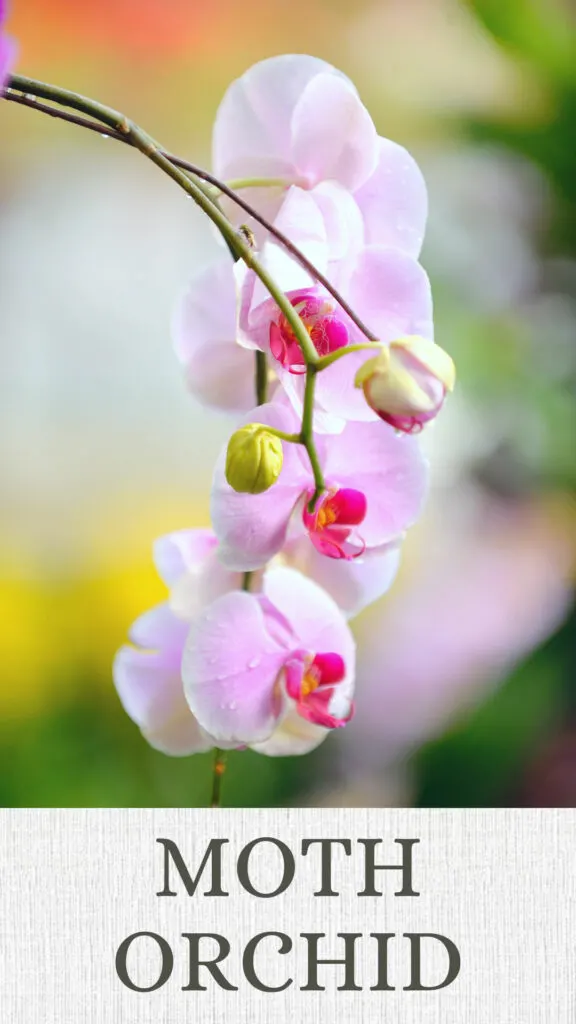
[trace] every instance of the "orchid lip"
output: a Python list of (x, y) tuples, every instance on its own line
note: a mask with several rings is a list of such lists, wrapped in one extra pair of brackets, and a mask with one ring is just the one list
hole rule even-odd
[[(290, 300), (294, 308), (302, 320), (320, 358), (347, 345), (349, 340), (347, 327), (335, 312), (332, 304), (320, 296), (305, 292), (293, 295)], [(284, 314), (279, 313), (277, 321), (273, 321), (270, 326), (269, 337), (271, 354), (291, 373), (298, 375), (306, 372), (306, 363), (299, 344), (293, 331)]]
[(308, 502), (313, 495), (313, 491), (307, 492), (302, 518), (312, 543), (319, 552), (327, 557), (349, 561), (362, 556), (366, 548), (365, 542), (355, 528), (361, 524), (366, 516), (367, 502), (364, 493), (352, 488), (334, 488), (320, 498), (313, 512), (308, 512)]
[(284, 684), (287, 695), (296, 703), (297, 713), (307, 721), (328, 729), (343, 727), (351, 719), (353, 712), (352, 706), (345, 717), (337, 717), (329, 712), (330, 703), (337, 687), (344, 680), (346, 671), (345, 663), (340, 655), (333, 652), (319, 653), (314, 656), (304, 651), (295, 651), (284, 665)]

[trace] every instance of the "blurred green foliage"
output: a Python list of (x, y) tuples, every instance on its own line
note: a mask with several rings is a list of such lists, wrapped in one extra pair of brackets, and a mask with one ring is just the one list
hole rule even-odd
[[(209, 804), (212, 781), (212, 754), (197, 755), (191, 758), (170, 758), (150, 748), (126, 715), (120, 713), (115, 692), (88, 667), (83, 673), (74, 670), (75, 696), (34, 719), (0, 724), (0, 806), (71, 807), (201, 807)], [(225, 780), (225, 801), (227, 806), (264, 807), (299, 801), (325, 753), (320, 750), (306, 758), (267, 758), (247, 752), (230, 752)]]
[[(573, 612), (558, 634), (526, 660), (478, 710), (441, 739), (425, 746), (414, 758), (418, 805), (436, 807), (514, 806), (526, 771), (541, 749), (554, 748), (555, 736), (576, 718), (576, 618)], [(551, 229), (538, 238), (542, 257), (576, 257), (576, 10), (543, 0), (468, 0), (468, 4), (497, 42), (535, 73), (549, 98), (544, 114), (535, 119), (521, 110), (516, 119), (472, 119), (462, 125), (464, 131), (473, 142), (494, 144), (520, 154), (535, 164), (552, 185)], [(548, 381), (514, 358), (513, 334), (521, 328), (516, 324), (476, 321), (474, 332), (457, 360), (472, 360), (471, 375), (487, 402), (502, 392), (509, 403), (518, 398), (539, 408), (547, 425), (548, 444), (540, 471), (540, 484), (572, 489), (576, 486), (574, 376), (559, 388), (551, 388)]]
[(558, 254), (573, 255), (576, 249), (576, 57), (576, 13), (572, 5), (561, 6), (557, 0), (466, 0), (476, 15), (501, 46), (513, 53), (514, 57), (527, 66), (543, 88), (547, 101), (543, 113), (535, 116), (527, 109), (517, 120), (501, 119), (471, 121), (467, 127), (472, 138), (478, 141), (492, 141), (518, 152), (530, 159), (543, 171), (555, 190), (555, 205), (552, 232), (542, 240), (543, 249)]

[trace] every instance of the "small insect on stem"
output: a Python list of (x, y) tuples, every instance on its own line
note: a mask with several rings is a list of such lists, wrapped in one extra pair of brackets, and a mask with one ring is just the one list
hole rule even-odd
[(256, 239), (254, 233), (251, 228), (244, 224), (243, 224), (238, 228), (238, 232), (246, 243), (253, 249), (256, 247)]

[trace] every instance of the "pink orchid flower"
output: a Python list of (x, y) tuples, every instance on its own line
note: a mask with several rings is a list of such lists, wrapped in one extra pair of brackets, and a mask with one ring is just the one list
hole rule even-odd
[[(342, 263), (332, 279), (351, 306), (384, 345), (405, 334), (419, 334), (433, 339), (432, 301), (429, 280), (421, 265), (410, 256), (397, 250), (374, 246), (362, 248), (352, 262)], [(285, 317), (256, 280), (253, 272), (247, 272), (242, 283), (239, 339), (241, 343), (270, 353), (271, 363), (297, 414), (302, 414), (305, 367), (299, 344)], [(308, 280), (307, 285), (300, 271), (276, 266), (277, 279), (303, 321), (319, 355), (326, 355), (352, 344), (366, 343), (366, 338), (332, 297), (321, 287)], [(316, 415), (315, 426), (318, 431), (337, 432), (342, 430), (346, 421), (370, 422), (378, 419), (361, 391), (353, 385), (356, 373), (369, 357), (369, 349), (346, 355), (321, 372), (317, 379), (315, 398)], [(272, 263), (269, 253), (278, 247), (266, 244), (262, 254), (263, 262)], [(293, 240), (300, 244), (296, 233)]]
[[(124, 645), (115, 657), (113, 675), (122, 705), (153, 747), (171, 756), (183, 756), (221, 746), (245, 746), (252, 733), (229, 738), (206, 731), (193, 713), (185, 696), (182, 675), (182, 658), (187, 644), (187, 658), (193, 657), (193, 645), (189, 637), (191, 623), (197, 620), (200, 635), (204, 624), (217, 622), (224, 632), (228, 618), (218, 611), (223, 595), (247, 597), (239, 593), (243, 577), (224, 568), (216, 557), (217, 541), (211, 530), (182, 530), (159, 539), (155, 546), (155, 559), (160, 575), (170, 588), (170, 600), (139, 617), (129, 632), (130, 645)], [(262, 753), (303, 753), (315, 746), (351, 712), (350, 697), (354, 649), (341, 612), (326, 594), (293, 570), (282, 570), (280, 584), (289, 595), (291, 588), (307, 598), (310, 616), (306, 623), (297, 622), (297, 633), (282, 619), (282, 600), (279, 604), (278, 622), (286, 628), (290, 649), (286, 657), (285, 675), (277, 686), (286, 688), (275, 728), (262, 748)], [(267, 617), (275, 594), (274, 584), (259, 576), (252, 581), (255, 587), (263, 586), (270, 599), (258, 596)], [(311, 641), (321, 636), (329, 647), (311, 647)], [(258, 673), (253, 681), (260, 686)]]
[[(234, 264), (226, 252), (212, 265), (195, 276), (177, 306), (172, 323), (172, 335), (175, 351), (184, 369), (189, 390), (202, 404), (230, 412), (242, 412), (252, 407), (254, 402), (254, 359), (246, 350), (258, 347), (240, 329), (238, 313), (240, 292), (245, 291), (246, 270), (243, 263)], [(288, 197), (277, 220), (277, 226), (291, 237), (297, 237), (301, 250), (319, 269), (328, 270), (330, 253), (324, 221), (317, 207), (309, 197), (303, 193)], [(288, 289), (300, 286), (309, 288), (313, 282), (308, 275), (282, 247), (265, 245), (260, 261), (280, 286)], [(256, 296), (268, 297), (269, 293), (257, 281)]]
[(423, 238), (427, 214), (427, 191), (421, 172), (408, 151), (390, 140), (378, 137), (372, 121), (350, 80), (326, 62), (306, 55), (284, 55), (258, 62), (229, 87), (218, 110), (213, 136), (213, 163), (216, 175), (225, 179), (271, 179), (277, 187), (250, 188), (249, 197), (258, 210), (269, 217), (277, 215), (286, 188), (292, 186), (309, 191), (326, 216), (332, 243), (341, 236), (346, 216), (346, 200), (351, 197), (361, 216), (366, 243), (393, 247), (418, 257)]
[[(183, 529), (158, 539), (154, 546), (154, 559), (159, 575), (169, 589), (169, 600), (138, 617), (129, 632), (129, 641), (117, 652), (113, 669), (115, 685), (124, 708), (153, 747), (171, 756), (184, 756), (210, 749), (217, 741), (199, 725), (184, 696), (181, 667), (185, 643), (192, 620), (222, 595), (239, 590), (242, 585), (242, 574), (226, 569), (217, 556), (218, 541), (211, 529)], [(316, 554), (309, 544), (296, 539), (290, 543), (274, 563), (293, 566), (317, 582), (316, 591), (322, 586), (346, 614), (354, 614), (392, 584), (399, 562), (399, 546), (392, 545), (373, 559), (373, 564), (337, 563)], [(299, 720), (292, 732), (292, 743), (297, 733), (301, 744), (307, 738), (317, 739), (318, 734)], [(288, 680), (294, 695), (298, 679), (297, 670), (302, 661), (297, 659)], [(288, 753), (289, 737), (284, 732), (274, 740)], [(262, 573), (255, 573), (252, 579), (253, 590), (262, 588)], [(328, 689), (317, 686), (316, 702), (328, 695)]]
[(0, 0), (0, 93), (2, 92), (8, 80), (16, 55), (16, 46), (13, 40), (8, 36), (4, 34), (3, 27), (7, 13), (7, 5), (5, 0)]
[[(261, 495), (241, 494), (232, 490), (225, 478), (225, 451), (221, 454), (215, 469), (211, 500), (211, 520), (221, 545), (220, 557), (224, 565), (237, 571), (253, 570), (261, 567), (282, 549), (288, 536), (305, 535), (320, 554), (339, 560), (350, 560), (368, 553), (383, 553), (383, 549), (398, 538), (418, 517), (427, 489), (427, 465), (416, 439), (397, 435), (387, 424), (377, 421), (373, 423), (349, 423), (340, 435), (317, 436), (317, 448), (327, 487), (311, 513), (306, 507), (314, 492), (314, 482), (307, 454), (301, 446), (284, 442), (284, 466), (275, 485)], [(289, 433), (298, 431), (299, 421), (285, 399), (281, 398), (248, 413), (247, 422), (258, 422)]]
[[(246, 411), (254, 401), (254, 365), (246, 349), (260, 349), (271, 355), (271, 364), (297, 412), (301, 415), (305, 369), (300, 347), (286, 319), (255, 274), (225, 256), (195, 278), (180, 303), (173, 321), (173, 340), (178, 357), (184, 366), (189, 389), (202, 403), (229, 411)], [(308, 194), (291, 188), (274, 223), (338, 286), (347, 300), (384, 343), (409, 333), (433, 337), (432, 304), (429, 280), (419, 263), (404, 252), (379, 246), (358, 247), (351, 243), (336, 260), (327, 236), (325, 222)], [(288, 296), (306, 326), (319, 354), (324, 355), (348, 345), (366, 341), (365, 337), (332, 298), (278, 243), (268, 238), (259, 254), (261, 263)], [(352, 354), (323, 372), (317, 380), (315, 429), (330, 432), (340, 431), (347, 420), (370, 421), (378, 418), (354, 383), (355, 374), (369, 356), (366, 352)]]
[(345, 619), (333, 600), (318, 586), (291, 568), (276, 568), (264, 573), (261, 593), (231, 592), (218, 599), (193, 621), (186, 643), (182, 665), (185, 695), (191, 710), (203, 727), (222, 744), (246, 744), (267, 755), (303, 754), (315, 748), (332, 729), (344, 726), (353, 714), (355, 643)]

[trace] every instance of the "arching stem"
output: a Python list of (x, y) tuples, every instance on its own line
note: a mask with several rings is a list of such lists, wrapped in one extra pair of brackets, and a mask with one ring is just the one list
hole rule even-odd
[[(246, 179), (226, 183), (198, 166), (177, 156), (161, 150), (162, 155), (174, 165), (192, 174), (198, 179), (211, 185), (213, 190), (206, 190), (206, 194), (216, 203), (218, 195), (225, 195), (259, 224), (283, 246), (287, 252), (309, 272), (312, 278), (322, 285), (348, 315), (369, 341), (378, 341), (377, 337), (352, 308), (324, 274), (291, 242), (289, 238), (264, 217), (246, 200), (236, 190), (263, 186), (271, 187), (291, 184), (281, 179)], [(45, 96), (55, 103), (60, 102), (53, 93), (65, 91), (19, 76), (13, 76), (4, 98), (56, 118), (92, 131), (128, 145), (134, 145), (133, 139), (128, 135), (111, 127), (109, 122), (100, 121), (107, 125), (108, 132), (102, 133), (102, 124), (37, 101), (36, 96)], [(24, 88), (25, 84), (29, 92), (22, 94), (10, 91)], [(40, 86), (43, 90), (34, 92), (33, 86)], [(52, 94), (47, 96), (48, 89)], [(92, 117), (98, 116), (93, 112)]]

